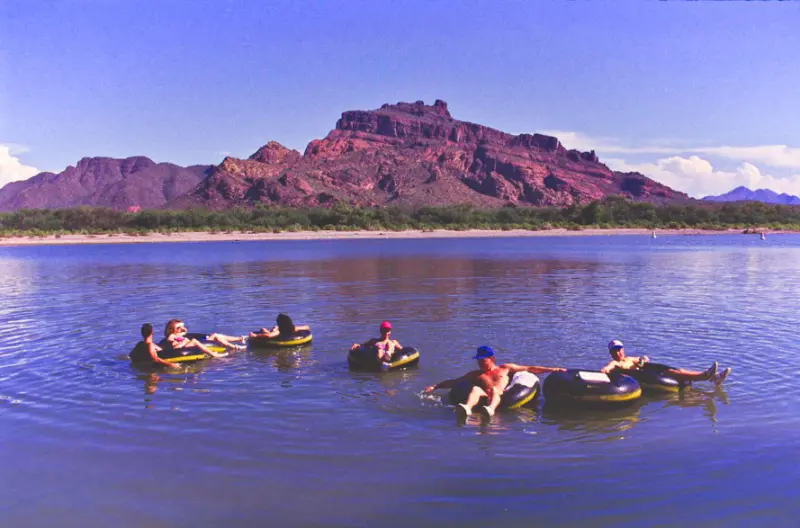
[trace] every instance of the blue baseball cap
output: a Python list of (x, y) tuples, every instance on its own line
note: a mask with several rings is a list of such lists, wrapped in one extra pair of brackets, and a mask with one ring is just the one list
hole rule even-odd
[(494, 356), (494, 352), (492, 348), (488, 346), (482, 346), (477, 349), (477, 354), (472, 359), (481, 359), (490, 358)]

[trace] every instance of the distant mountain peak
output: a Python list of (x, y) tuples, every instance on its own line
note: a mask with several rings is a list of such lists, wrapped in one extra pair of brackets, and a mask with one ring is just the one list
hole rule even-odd
[(740, 186), (726, 193), (719, 195), (712, 195), (702, 198), (703, 201), (720, 202), (755, 201), (766, 203), (788, 205), (800, 205), (800, 197), (783, 193), (779, 194), (769, 189), (763, 189), (751, 190), (744, 186)]

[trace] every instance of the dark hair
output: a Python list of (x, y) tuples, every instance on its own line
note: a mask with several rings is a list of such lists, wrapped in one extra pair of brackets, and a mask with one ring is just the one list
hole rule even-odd
[(288, 337), (295, 333), (295, 327), (291, 318), (287, 314), (281, 313), (276, 317), (276, 321), (279, 331), (279, 335)]
[(143, 338), (147, 338), (153, 334), (153, 328), (151, 324), (147, 323), (146, 323), (141, 326), (141, 334)]

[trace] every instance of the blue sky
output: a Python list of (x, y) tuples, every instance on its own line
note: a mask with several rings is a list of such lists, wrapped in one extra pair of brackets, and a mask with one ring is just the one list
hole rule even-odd
[(567, 147), (594, 148), (613, 169), (639, 171), (693, 195), (725, 191), (739, 184), (800, 193), (800, 2), (633, 2), (347, 1), (33, 0), (5, 0), (0, 3), (0, 184), (44, 170), (60, 171), (82, 157), (143, 155), (180, 164), (218, 163), (226, 154), (244, 158), (271, 139), (302, 151), (309, 141), (327, 134), (343, 110), (376, 108), (387, 102), (445, 99), (454, 117), (513, 132), (555, 132)]

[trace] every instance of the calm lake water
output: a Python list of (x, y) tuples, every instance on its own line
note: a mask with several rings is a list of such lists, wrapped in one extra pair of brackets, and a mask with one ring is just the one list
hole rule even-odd
[[(219, 243), (0, 248), (0, 487), (0, 526), (363, 526), (610, 525), (797, 526), (800, 507), (800, 406), (797, 315), (800, 292), (800, 236), (749, 236), (646, 237), (637, 236)], [(567, 412), (536, 407), (458, 426), (444, 391), (422, 397), (423, 387), (474, 368), (473, 350), (484, 343), (494, 347), (501, 361), (596, 369), (607, 362), (606, 342), (621, 338), (629, 354), (689, 368), (706, 369), (715, 359), (734, 372), (721, 390), (702, 382), (683, 395), (647, 397), (625, 409)], [(182, 317), (191, 331), (214, 331), (238, 335), (273, 322), (280, 310), (313, 327), (313, 346), (276, 352), (239, 352), (229, 358), (204, 362), (180, 373), (143, 373), (126, 360), (142, 322), (153, 322), (159, 336), (167, 319)], [(381, 319), (393, 321), (395, 338), (422, 351), (418, 369), (380, 374), (349, 373), (344, 356), (350, 344), (374, 336)]]

